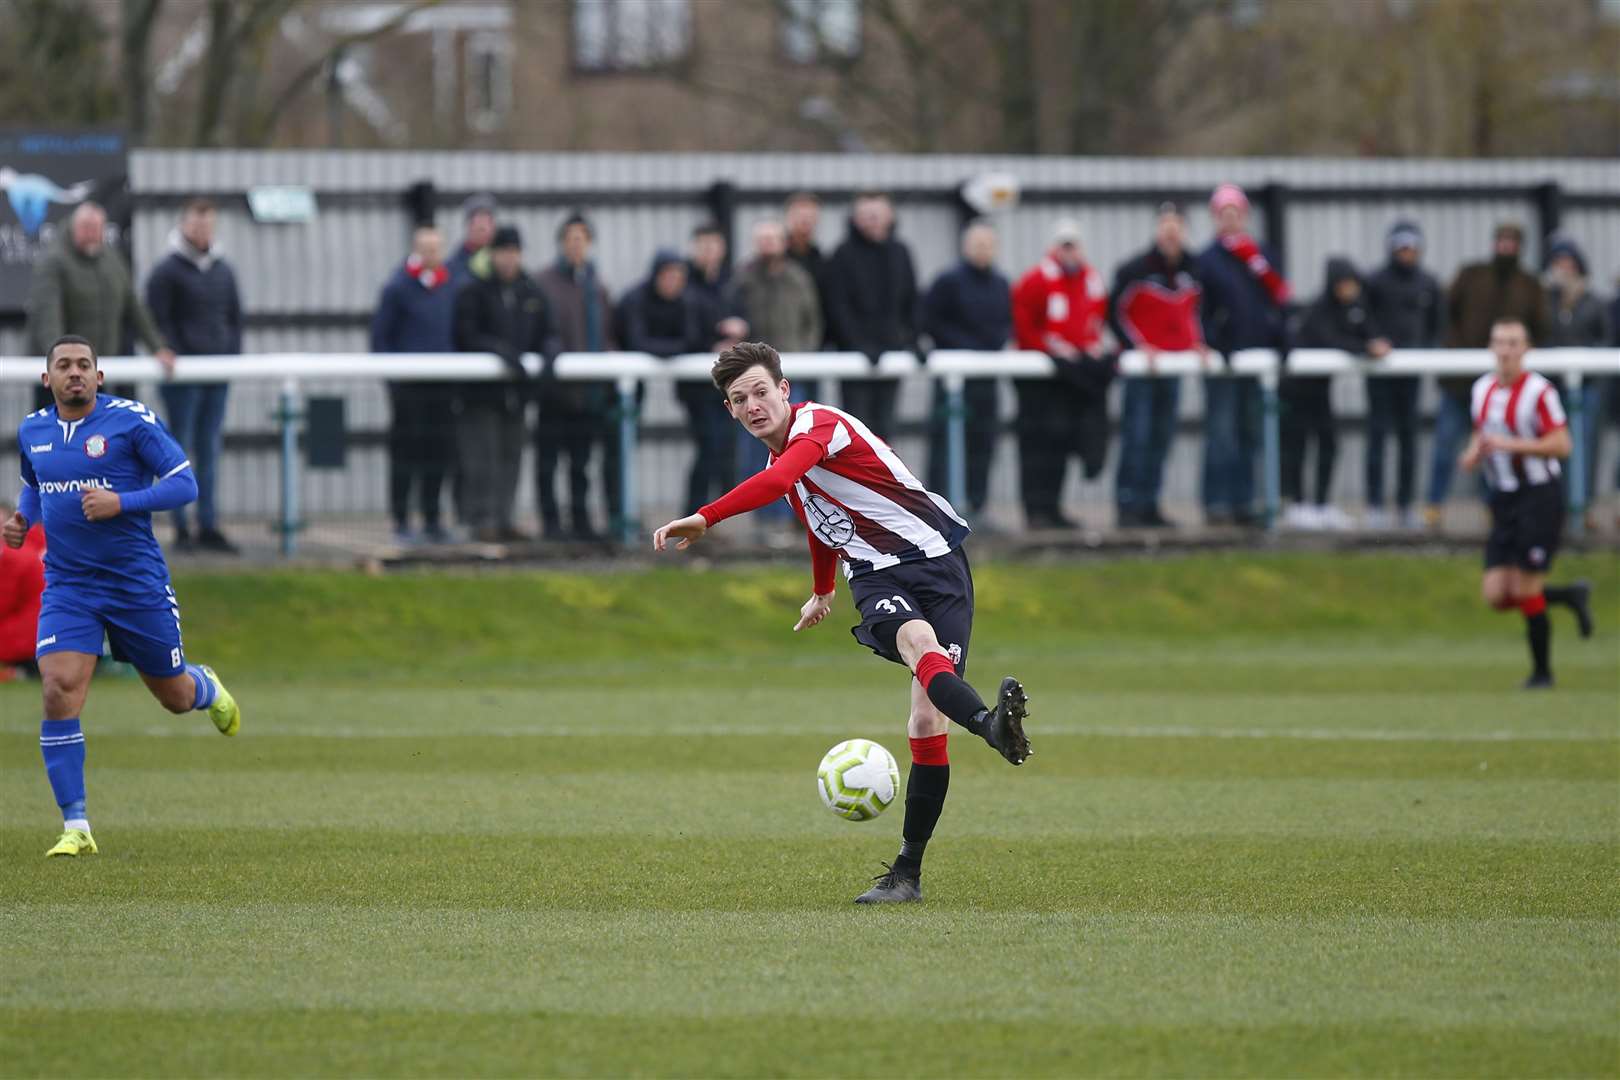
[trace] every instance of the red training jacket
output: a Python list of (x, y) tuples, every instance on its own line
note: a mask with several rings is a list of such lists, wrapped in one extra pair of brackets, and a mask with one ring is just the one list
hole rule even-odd
[(1107, 291), (1101, 274), (1087, 263), (1071, 274), (1066, 274), (1053, 255), (1049, 254), (1017, 282), (1012, 293), (1013, 321), (1018, 348), (1052, 353), (1051, 341), (1054, 337), (1069, 342), (1083, 351), (1093, 349), (1102, 339), (1107, 311)]

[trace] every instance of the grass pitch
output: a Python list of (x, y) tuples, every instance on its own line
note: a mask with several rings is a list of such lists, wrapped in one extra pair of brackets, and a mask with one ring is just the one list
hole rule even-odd
[(832, 1075), (1290, 1074), (1616, 1075), (1620, 1058), (1620, 569), (1611, 554), (1563, 561), (1601, 589), (1600, 636), (1580, 642), (1566, 612), (1553, 612), (1556, 693), (1525, 696), (1522, 623), (1478, 607), (1474, 559), (1272, 556), (981, 568), (971, 674), (986, 689), (1008, 670), (1028, 683), (1036, 758), (1016, 771), (968, 736), (952, 738), (953, 787), (925, 869), (926, 904), (902, 910), (857, 909), (848, 902), (896, 849), (902, 808), (860, 825), (827, 814), (814, 793), (815, 762), (839, 738), (872, 737), (905, 760), (903, 675), (850, 641), (847, 595), (823, 628), (789, 634), (807, 580), (791, 570), (363, 578), (326, 574), (183, 578), (178, 582), (191, 652), (218, 667), (245, 707), (243, 736), (222, 740), (202, 716), (167, 718), (133, 681), (100, 680), (87, 707), (90, 809), (103, 855), (78, 861), (41, 859), (58, 826), (37, 751), (37, 686), (0, 688), (0, 1074), (13, 1075)]

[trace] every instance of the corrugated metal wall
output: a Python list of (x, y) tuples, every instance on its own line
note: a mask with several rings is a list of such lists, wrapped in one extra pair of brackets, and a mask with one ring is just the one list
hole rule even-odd
[[(1326, 257), (1343, 253), (1368, 268), (1382, 261), (1385, 229), (1400, 216), (1420, 221), (1428, 235), (1427, 265), (1445, 280), (1461, 263), (1484, 256), (1495, 222), (1516, 219), (1535, 232), (1531, 187), (1553, 180), (1575, 199), (1563, 222), (1589, 253), (1596, 288), (1609, 294), (1620, 271), (1620, 161), (1385, 161), (1272, 159), (1079, 159), (936, 156), (559, 154), (339, 152), (138, 151), (131, 155), (131, 183), (137, 199), (133, 239), (136, 271), (142, 277), (165, 250), (180, 197), (200, 191), (233, 197), (258, 184), (308, 184), (322, 203), (316, 220), (304, 225), (256, 225), (239, 197), (223, 203), (219, 238), (239, 274), (249, 312), (278, 315), (277, 325), (249, 332), (249, 351), (362, 351), (366, 333), (353, 325), (297, 325), (299, 317), (364, 313), (407, 248), (408, 226), (401, 192), (414, 181), (430, 180), (445, 194), (490, 191), (507, 200), (501, 218), (523, 229), (531, 266), (553, 258), (555, 227), (571, 205), (581, 206), (595, 220), (598, 267), (615, 296), (641, 279), (656, 246), (684, 247), (690, 229), (707, 216), (702, 192), (718, 180), (737, 187), (736, 243), (744, 246), (755, 221), (778, 212), (781, 193), (799, 188), (827, 191), (819, 239), (831, 251), (845, 232), (848, 192), (870, 186), (899, 192), (899, 234), (910, 245), (924, 283), (954, 261), (957, 218), (949, 196), (968, 177), (995, 171), (1018, 177), (1029, 199), (999, 219), (1003, 269), (1013, 277), (1041, 255), (1054, 220), (1070, 216), (1080, 223), (1090, 260), (1107, 272), (1147, 244), (1155, 201), (1165, 191), (1187, 195), (1192, 238), (1199, 247), (1211, 238), (1201, 195), (1221, 181), (1288, 185), (1286, 270), (1300, 297), (1319, 290)], [(384, 510), (384, 455), (372, 447), (357, 451), (342, 473), (311, 473), (305, 494), (310, 515), (376, 514)], [(228, 454), (219, 491), (226, 514), (264, 514), (274, 505), (274, 450), (267, 446)], [(679, 490), (689, 452), (682, 442), (644, 448), (642, 490), (650, 503), (669, 502)], [(386, 426), (388, 409), (380, 386), (343, 380), (336, 372), (332, 383), (309, 391), (345, 396), (352, 428), (376, 432)], [(269, 431), (273, 389), (244, 387), (233, 393), (226, 430), (237, 434)], [(1171, 502), (1193, 502), (1199, 463), (1196, 441), (1184, 438), (1172, 453), (1167, 494)], [(1346, 194), (1345, 189), (1414, 187), (1524, 189), (1521, 197)], [(1351, 434), (1340, 453), (1339, 488), (1350, 501), (1361, 493), (1360, 440)], [(1014, 454), (999, 454), (992, 497), (1005, 514), (1015, 499)], [(649, 424), (678, 424), (683, 417), (666, 388), (654, 387), (645, 407)], [(1364, 394), (1356, 380), (1339, 380), (1335, 400), (1348, 417), (1361, 414)], [(901, 415), (918, 418), (929, 408), (926, 385), (906, 386)], [(0, 419), (11, 424), (25, 410), (22, 392), (0, 389)], [(458, 209), (446, 205), (437, 217), (448, 238), (460, 235)], [(1187, 381), (1182, 415), (1199, 415), (1198, 386)], [(21, 337), (0, 331), (0, 354), (21, 352)], [(1083, 503), (1107, 498), (1106, 486), (1070, 491)], [(520, 490), (525, 506), (533, 505), (527, 464)]]

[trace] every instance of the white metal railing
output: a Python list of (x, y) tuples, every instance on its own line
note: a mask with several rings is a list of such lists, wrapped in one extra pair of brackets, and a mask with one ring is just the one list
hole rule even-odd
[[(285, 353), (183, 357), (172, 374), (151, 357), (106, 357), (99, 362), (109, 382), (163, 382), (272, 381), (281, 383), (280, 406), (275, 414), (281, 433), (281, 527), (283, 552), (291, 553), (299, 526), (297, 438), (303, 380), (345, 378), (397, 381), (492, 381), (510, 377), (507, 367), (492, 354), (341, 354)], [(1259, 381), (1264, 402), (1264, 500), (1268, 526), (1277, 520), (1280, 469), (1277, 387), (1281, 375), (1358, 375), (1363, 377), (1482, 374), (1495, 364), (1488, 350), (1397, 350), (1377, 360), (1336, 350), (1304, 349), (1291, 351), (1282, 365), (1274, 350), (1240, 350), (1228, 359), (1215, 354), (1125, 352), (1118, 357), (1118, 370), (1125, 376), (1178, 377), (1186, 375), (1253, 376)], [(959, 506), (965, 499), (964, 380), (976, 377), (1050, 377), (1058, 363), (1042, 352), (935, 350), (923, 361), (910, 352), (886, 352), (875, 366), (860, 353), (783, 353), (783, 373), (790, 379), (863, 380), (923, 375), (940, 381), (946, 399), (948, 497)], [(561, 353), (549, 366), (549, 376), (566, 381), (614, 381), (619, 397), (623, 506), (635, 505), (634, 453), (638, 424), (636, 387), (643, 379), (707, 380), (715, 354), (691, 354), (663, 360), (644, 353)], [(1574, 450), (1570, 461), (1569, 496), (1575, 524), (1583, 507), (1585, 469), (1581, 386), (1586, 376), (1620, 375), (1620, 348), (1535, 349), (1525, 361), (1530, 369), (1564, 376)], [(0, 384), (37, 383), (43, 364), (39, 357), (0, 357)], [(529, 353), (522, 360), (531, 378), (542, 373), (542, 358)], [(620, 523), (628, 543), (634, 523)]]

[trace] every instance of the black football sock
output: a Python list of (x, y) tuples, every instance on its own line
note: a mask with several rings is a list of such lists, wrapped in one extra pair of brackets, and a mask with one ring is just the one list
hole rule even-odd
[(1534, 666), (1533, 674), (1537, 677), (1550, 677), (1549, 657), (1550, 649), (1550, 623), (1543, 609), (1532, 615), (1526, 615), (1527, 634)]
[(943, 653), (928, 653), (919, 660), (915, 674), (922, 684), (931, 703), (948, 718), (973, 733), (982, 737), (984, 732), (984, 717), (987, 707), (977, 692), (957, 675), (949, 659)]
[(949, 784), (950, 764), (925, 764), (914, 761), (908, 776), (902, 846), (893, 868), (909, 877), (919, 877), (924, 852), (942, 811)]
[(1574, 607), (1575, 603), (1576, 590), (1571, 586), (1548, 586), (1544, 587), (1542, 594), (1548, 604), (1559, 604)]

